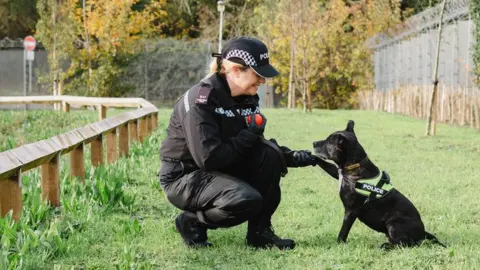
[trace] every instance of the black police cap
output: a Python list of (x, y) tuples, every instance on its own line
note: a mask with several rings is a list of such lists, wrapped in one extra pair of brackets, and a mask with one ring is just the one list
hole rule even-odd
[(266, 78), (271, 78), (280, 74), (269, 62), (269, 56), (267, 46), (261, 41), (252, 37), (238, 37), (229, 40), (226, 45), (222, 50), (221, 54), (213, 53), (212, 56), (224, 59), (250, 67), (260, 76)]

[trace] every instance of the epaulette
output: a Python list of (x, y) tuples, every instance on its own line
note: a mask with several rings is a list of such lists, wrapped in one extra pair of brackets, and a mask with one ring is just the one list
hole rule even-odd
[(213, 90), (211, 85), (207, 83), (203, 83), (199, 88), (196, 95), (195, 100), (195, 104), (205, 105), (207, 104), (209, 99), (212, 94), (212, 90)]

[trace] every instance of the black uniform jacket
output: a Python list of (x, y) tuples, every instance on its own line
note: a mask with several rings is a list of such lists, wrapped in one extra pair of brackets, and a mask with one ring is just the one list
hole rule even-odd
[(258, 102), (258, 95), (252, 96), (246, 96), (232, 97), (226, 80), (220, 74), (213, 74), (188, 90), (177, 102), (172, 113), (167, 131), (167, 137), (162, 143), (160, 151), (161, 157), (185, 162), (193, 162), (200, 168), (206, 171), (213, 171), (221, 169), (241, 161), (249, 150), (258, 140), (259, 136), (246, 130), (246, 116), (260, 112)]

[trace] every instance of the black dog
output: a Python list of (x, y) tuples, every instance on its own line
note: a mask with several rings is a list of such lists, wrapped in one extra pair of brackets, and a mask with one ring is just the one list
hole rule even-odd
[[(318, 164), (329, 174), (339, 180), (339, 191), (345, 210), (342, 226), (337, 239), (340, 242), (346, 242), (350, 229), (357, 218), (372, 229), (386, 234), (390, 243), (383, 243), (382, 248), (388, 249), (397, 246), (414, 246), (426, 239), (445, 247), (435, 236), (425, 231), (424, 225), (417, 209), (406, 197), (391, 185), (388, 174), (379, 170), (368, 157), (363, 148), (358, 141), (354, 131), (354, 122), (349, 120), (346, 130), (333, 133), (325, 140), (317, 141), (313, 143), (315, 154), (319, 157)], [(333, 161), (337, 166), (327, 162), (322, 159)]]

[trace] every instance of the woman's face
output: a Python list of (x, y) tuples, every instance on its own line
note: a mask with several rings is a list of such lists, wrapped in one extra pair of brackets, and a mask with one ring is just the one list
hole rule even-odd
[(253, 95), (257, 94), (258, 88), (260, 85), (265, 83), (265, 79), (257, 74), (252, 68), (248, 68), (243, 70), (239, 67), (234, 67), (232, 73), (231, 80), (229, 84), (232, 91), (232, 96), (245, 95)]

